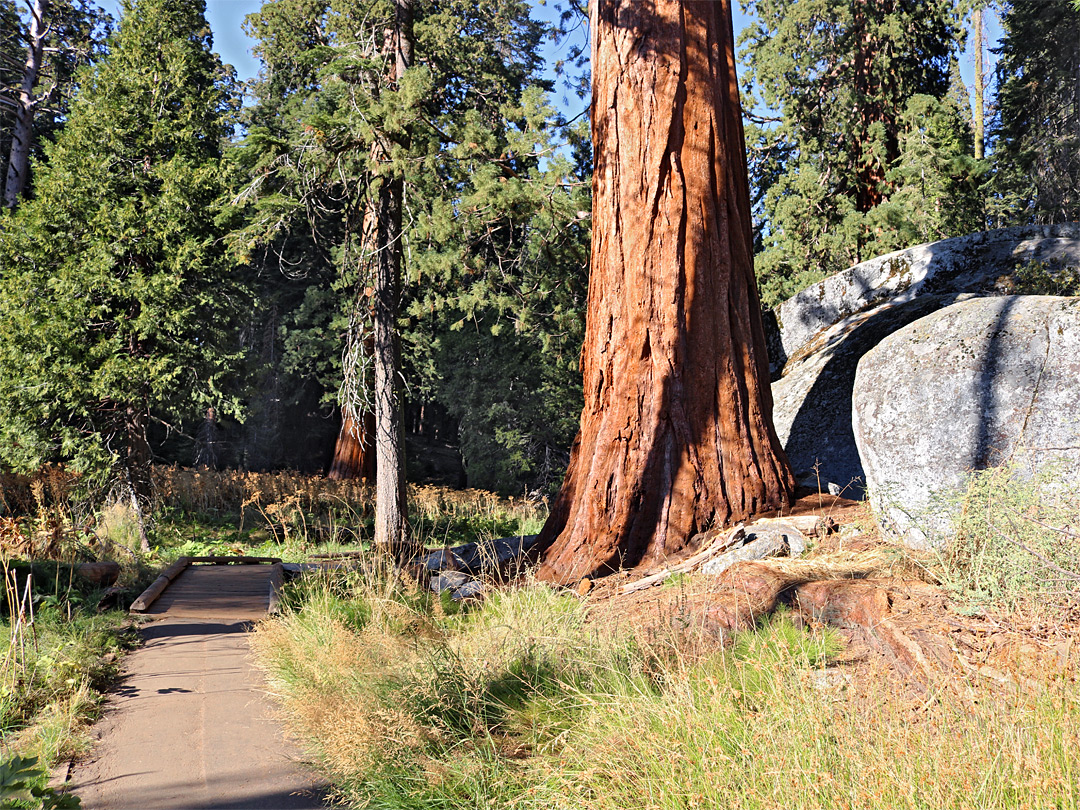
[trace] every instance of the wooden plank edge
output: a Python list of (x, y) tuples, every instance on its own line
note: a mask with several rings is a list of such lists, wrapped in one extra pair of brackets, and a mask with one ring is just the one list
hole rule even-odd
[(269, 587), (270, 589), (267, 613), (270, 615), (276, 615), (280, 609), (280, 597), (284, 582), (284, 570), (282, 564), (279, 562), (273, 565), (271, 570)]
[(280, 564), (282, 559), (271, 557), (260, 557), (237, 555), (239, 556), (222, 556), (213, 555), (187, 558), (192, 563), (225, 564), (259, 564), (263, 563), (274, 564)]
[(190, 565), (191, 557), (180, 557), (166, 568), (154, 581), (130, 606), (129, 612), (145, 612), (154, 601), (158, 598), (168, 585)]

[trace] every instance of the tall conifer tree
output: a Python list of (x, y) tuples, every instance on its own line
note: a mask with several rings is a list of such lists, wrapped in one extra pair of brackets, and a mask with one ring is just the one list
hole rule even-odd
[(75, 87), (75, 75), (79, 67), (101, 56), (111, 22), (110, 16), (89, 0), (35, 0), (29, 5), (26, 22), (21, 21), (10, 0), (0, 0), (0, 184), (3, 206), (11, 210), (29, 189), (31, 156), (41, 157), (43, 143), (51, 139), (62, 125)]
[[(758, 162), (755, 180), (764, 198), (757, 214), (764, 218), (759, 237), (762, 250), (757, 262), (765, 296), (771, 304), (819, 277), (899, 246), (905, 235), (920, 228), (895, 219), (904, 212), (899, 208), (876, 210), (896, 191), (906, 131), (910, 135), (916, 110), (908, 105), (918, 95), (944, 100), (950, 85), (950, 66), (960, 34), (956, 0), (755, 0), (748, 5), (757, 18), (742, 36), (745, 56), (754, 90), (780, 122), (767, 128), (752, 128), (748, 140), (780, 160)], [(958, 141), (953, 135), (941, 141)]]
[(148, 492), (151, 455), (147, 429), (154, 418), (173, 423), (213, 405), (228, 412), (232, 407), (222, 390), (236, 356), (229, 348), (232, 316), (244, 298), (224, 254), (223, 237), (228, 225), (220, 219), (228, 182), (222, 157), (237, 105), (231, 76), (213, 53), (202, 0), (125, 0), (122, 21), (106, 59), (80, 76), (80, 91), (66, 125), (38, 173), (35, 198), (21, 207), (0, 241), (0, 411), (3, 415), (1, 450), (7, 463), (26, 467), (51, 459), (69, 460), (82, 469), (108, 471), (140, 511)]
[[(289, 310), (284, 356), (296, 374), (317, 375), (328, 390), (340, 389), (345, 410), (370, 408), (373, 377), (365, 371), (375, 286), (372, 273), (381, 249), (369, 236), (371, 203), (384, 172), (399, 172), (403, 183), (403, 311), (398, 323), (406, 348), (404, 364), (412, 395), (419, 403), (443, 398), (464, 428), (528, 448), (519, 470), (545, 454), (522, 423), (559, 421), (535, 406), (531, 413), (467, 383), (469, 363), (504, 357), (513, 367), (498, 382), (517, 379), (523, 346), (550, 348), (560, 359), (547, 362), (550, 377), (577, 355), (583, 264), (580, 242), (587, 229), (587, 183), (552, 143), (553, 111), (547, 106), (537, 78), (542, 30), (520, 0), (416, 2), (414, 64), (396, 88), (388, 83), (383, 48), (394, 5), (385, 2), (359, 9), (313, 0), (275, 0), (248, 19), (265, 67), (256, 88), (259, 101), (250, 114), (250, 134), (244, 152), (254, 179), (248, 193), (250, 224), (239, 243)], [(496, 441), (469, 442), (470, 477), (515, 487), (518, 482), (480, 470)], [(528, 398), (528, 390), (519, 385), (518, 398)]]
[(1006, 6), (1002, 19), (1003, 36), (998, 50), (996, 107), (991, 126), (994, 170), (992, 203), (1000, 223), (1049, 223), (1080, 220), (1080, 8), (1070, 0), (1014, 0)]

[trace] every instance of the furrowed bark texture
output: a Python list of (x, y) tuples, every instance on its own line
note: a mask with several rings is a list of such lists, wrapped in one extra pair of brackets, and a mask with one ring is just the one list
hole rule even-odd
[(541, 579), (565, 583), (620, 567), (651, 563), (681, 549), (701, 530), (789, 504), (795, 483), (773, 428), (767, 357), (753, 268), (749, 193), (734, 58), (730, 3), (665, 0), (597, 0), (592, 6), (593, 136), (595, 155), (592, 259), (583, 360), (585, 403), (566, 478), (540, 539), (546, 548), (539, 573)]
[[(376, 509), (374, 539), (376, 545), (396, 553), (403, 553), (408, 545), (407, 501), (402, 400), (400, 394), (401, 351), (397, 325), (400, 300), (400, 273), (402, 254), (402, 210), (404, 187), (402, 178), (395, 173), (382, 178), (377, 194), (377, 250), (374, 302), (374, 358), (376, 441)], [(399, 83), (412, 60), (413, 0), (396, 0), (393, 36), (389, 39), (393, 48), (394, 81)]]
[(400, 347), (396, 324), (400, 294), (401, 183), (400, 178), (385, 178), (379, 193), (379, 253), (376, 263), (376, 275), (374, 317), (374, 360), (376, 439), (376, 507), (374, 539), (377, 546), (396, 551), (404, 546), (406, 539), (406, 492), (402, 406), (399, 394)]
[(367, 411), (360, 418), (359, 423), (351, 417), (345, 417), (336, 442), (333, 460), (328, 475), (331, 480), (347, 480), (364, 478), (371, 482), (375, 478), (376, 462), (373, 443), (376, 433), (374, 412)]

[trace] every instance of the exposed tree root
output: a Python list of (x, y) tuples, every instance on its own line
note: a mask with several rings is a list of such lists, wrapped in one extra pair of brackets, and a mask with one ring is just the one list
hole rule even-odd
[(1004, 688), (1035, 689), (1035, 681), (1018, 675), (1006, 675), (986, 663), (988, 645), (977, 642), (988, 637), (994, 629), (990, 621), (975, 618), (963, 619), (950, 610), (947, 594), (926, 580), (926, 571), (889, 548), (880, 548), (867, 551), (839, 553), (811, 560), (780, 559), (742, 563), (716, 577), (705, 592), (688, 596), (682, 609), (706, 631), (727, 640), (734, 632), (752, 629), (759, 619), (773, 611), (781, 601), (789, 601), (806, 622), (828, 625), (843, 631), (856, 655), (873, 656), (921, 692), (945, 676), (963, 684), (974, 678), (986, 679)]

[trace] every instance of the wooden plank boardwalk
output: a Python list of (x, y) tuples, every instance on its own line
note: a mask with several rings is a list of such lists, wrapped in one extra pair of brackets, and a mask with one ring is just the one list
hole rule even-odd
[(280, 568), (272, 565), (189, 565), (153, 602), (143, 613), (156, 618), (182, 618), (203, 620), (224, 619), (235, 621), (255, 621), (265, 617), (272, 604), (275, 587), (275, 569), (280, 577)]

